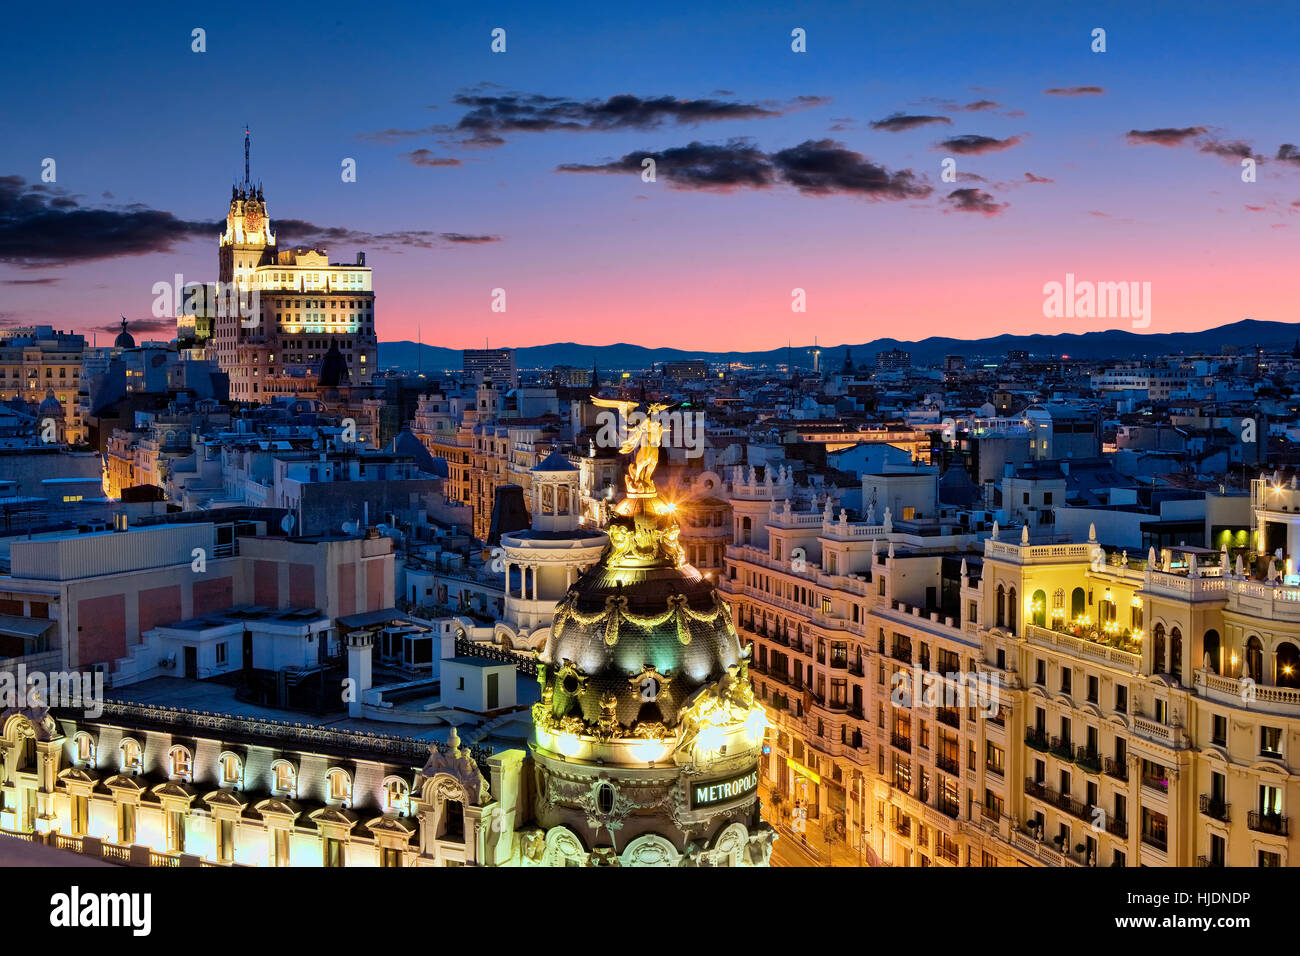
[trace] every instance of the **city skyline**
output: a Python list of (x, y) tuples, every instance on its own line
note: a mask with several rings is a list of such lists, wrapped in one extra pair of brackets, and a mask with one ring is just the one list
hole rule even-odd
[[(18, 10), (4, 71), (26, 92), (11, 139), (0, 150), (0, 322), (114, 334), (124, 313), (144, 338), (172, 338), (171, 324), (150, 316), (156, 282), (215, 280), (214, 246), (228, 186), (242, 179), (243, 123), (252, 129), (252, 179), (261, 184), (282, 249), (321, 244), (336, 263), (365, 250), (376, 273), (376, 333), (381, 341), (415, 340), (455, 348), (572, 342), (758, 351), (817, 336), (823, 347), (868, 340), (1130, 328), (1142, 332), (1192, 331), (1248, 318), (1288, 322), (1286, 242), (1300, 209), (1300, 157), (1277, 101), (1297, 79), (1287, 54), (1297, 23), (1262, 6), (1221, 14), (1099, 6), (1079, 14), (917, 10), (863, 14), (836, 4), (777, 15), (733, 8), (560, 18), (507, 6), (451, 23), (411, 6), (356, 17), (329, 5), (307, 21), (278, 10), (259, 11), (257, 22), (164, 10), (129, 18), (89, 9), (71, 26)], [(1123, 318), (1043, 318), (1044, 286), (1073, 275), (1085, 281), (1151, 283), (1147, 327)], [(657, 182), (643, 182), (638, 157), (657, 158)], [(1257, 181), (1243, 182), (1242, 158), (1257, 159)], [(806, 291), (807, 312), (791, 312), (792, 289)], [(806, 54), (791, 51), (793, 29), (806, 30)], [(490, 51), (495, 27), (506, 29), (505, 53)], [(492, 312), (493, 289), (506, 290), (506, 312)], [(1106, 30), (1106, 52), (1092, 52), (1094, 29)], [(952, 158), (958, 180), (944, 183), (942, 161)], [(357, 181), (344, 183), (340, 168), (355, 159)], [(41, 183), (45, 159), (55, 160), (55, 181)], [(193, 52), (192, 29), (203, 29), (204, 52)]]

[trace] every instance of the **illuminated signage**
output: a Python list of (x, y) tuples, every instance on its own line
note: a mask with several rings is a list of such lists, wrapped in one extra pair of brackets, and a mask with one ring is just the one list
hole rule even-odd
[(756, 793), (758, 785), (758, 772), (757, 768), (728, 778), (706, 782), (692, 784), (690, 789), (691, 795), (691, 809), (702, 809), (730, 802)]

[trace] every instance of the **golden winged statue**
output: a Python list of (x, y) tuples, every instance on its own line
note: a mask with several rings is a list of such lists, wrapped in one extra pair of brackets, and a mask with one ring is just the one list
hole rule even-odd
[(627, 468), (626, 489), (629, 497), (654, 497), (656, 493), (652, 475), (658, 460), (658, 452), (663, 438), (663, 423), (659, 415), (672, 406), (668, 404), (650, 403), (643, 417), (633, 422), (633, 415), (640, 403), (633, 401), (622, 401), (591, 396), (591, 400), (596, 406), (618, 410), (621, 419), (629, 422), (629, 430), (619, 449), (621, 454), (636, 453)]

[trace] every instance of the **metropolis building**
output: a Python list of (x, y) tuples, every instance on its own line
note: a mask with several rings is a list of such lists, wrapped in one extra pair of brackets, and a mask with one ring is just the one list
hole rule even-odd
[(362, 252), (353, 264), (331, 263), (324, 250), (279, 249), (260, 184), (254, 187), (248, 177), (248, 138), (245, 143), (245, 182), (232, 188), (225, 227), (219, 239), (219, 280), (225, 289), (234, 284), (243, 291), (246, 315), (232, 307), (208, 308), (212, 336), (207, 345), (230, 378), (230, 397), (238, 401), (269, 402), (279, 395), (313, 394), (325, 355), (336, 345), (346, 363), (348, 385), (370, 385), (377, 360), (372, 277)]
[[(532, 661), (540, 688), (529, 746), (492, 752), (462, 742), (454, 730), (446, 743), (365, 730), (188, 709), (181, 694), (173, 707), (107, 699), (98, 715), (49, 707), (38, 697), (0, 713), (0, 832), (121, 865), (162, 866), (766, 866), (776, 833), (760, 817), (758, 763), (769, 721), (749, 682), (749, 651), (741, 644), (728, 607), (712, 584), (684, 560), (674, 506), (659, 497), (650, 478), (654, 446), (629, 468), (627, 496), (615, 506), (604, 553), (591, 552), (605, 534), (582, 535), (572, 525), (576, 473), (556, 456), (539, 477), (534, 533), (513, 538), (509, 559), (538, 590), (519, 595), (518, 619), (565, 582), (546, 625), (529, 631), (545, 643)], [(364, 673), (376, 641), (372, 630), (340, 628), (338, 636)], [(499, 661), (457, 656), (457, 666), (498, 667)], [(553, 542), (569, 542), (568, 555), (553, 554)]]

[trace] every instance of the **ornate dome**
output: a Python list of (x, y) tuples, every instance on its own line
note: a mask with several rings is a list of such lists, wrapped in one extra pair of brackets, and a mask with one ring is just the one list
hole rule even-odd
[(611, 715), (635, 734), (637, 723), (675, 725), (683, 707), (697, 689), (745, 669), (740, 644), (731, 622), (729, 610), (714, 588), (692, 568), (673, 565), (631, 569), (611, 559), (615, 553), (612, 545), (600, 562), (580, 578), (556, 612), (546, 654), (556, 675), (551, 709), (555, 717), (579, 716), (590, 726)]
[(37, 415), (41, 417), (50, 416), (55, 416), (62, 417), (64, 414), (64, 408), (57, 398), (52, 388), (47, 388), (46, 394), (44, 399), (40, 404), (37, 411)]
[(127, 320), (123, 315), (121, 323), (121, 331), (116, 337), (114, 343), (114, 348), (122, 348), (126, 349), (135, 348), (136, 344), (134, 338), (127, 330)]
[(534, 712), (540, 726), (605, 737), (660, 736), (675, 729), (702, 688), (738, 692), (737, 706), (752, 707), (746, 659), (725, 601), (693, 567), (686, 566), (673, 504), (660, 499), (650, 478), (658, 452), (658, 434), (642, 444), (627, 473), (627, 496), (616, 505), (609, 528), (610, 544), (599, 562), (578, 579), (556, 610), (542, 661), (543, 700)]

